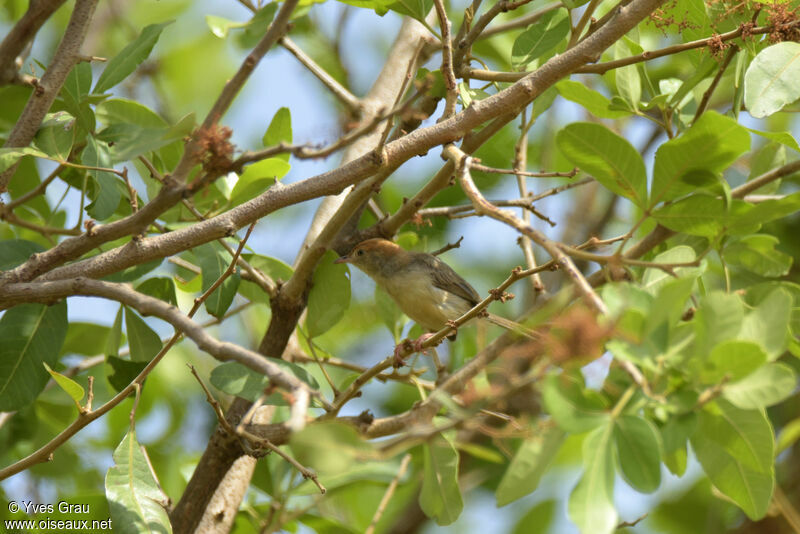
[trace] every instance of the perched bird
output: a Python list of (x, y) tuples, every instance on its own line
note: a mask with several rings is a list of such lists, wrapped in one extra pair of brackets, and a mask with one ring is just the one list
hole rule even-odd
[[(407, 251), (395, 243), (384, 239), (374, 238), (359, 243), (348, 254), (337, 259), (334, 263), (348, 263), (357, 267), (369, 276), (390, 295), (404, 313), (426, 330), (434, 332), (446, 326), (448, 322), (459, 318), (482, 300), (475, 289), (442, 260), (428, 253)], [(521, 325), (490, 313), (485, 319), (509, 330), (518, 330)], [(426, 334), (414, 342), (414, 348), (419, 352), (422, 343), (432, 335)]]

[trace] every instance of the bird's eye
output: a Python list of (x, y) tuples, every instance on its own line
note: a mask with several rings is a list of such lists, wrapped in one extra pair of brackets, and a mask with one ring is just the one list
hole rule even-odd
[(364, 254), (364, 250), (362, 249), (361, 249), (357, 251), (356, 255), (361, 256)]

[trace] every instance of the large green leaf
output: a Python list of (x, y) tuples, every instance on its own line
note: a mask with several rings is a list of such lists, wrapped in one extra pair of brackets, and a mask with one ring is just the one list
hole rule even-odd
[(738, 337), (742, 339), (751, 340), (759, 344), (766, 353), (770, 361), (777, 359), (786, 350), (793, 302), (792, 296), (786, 289), (778, 288), (771, 292), (745, 317)]
[(771, 426), (764, 412), (760, 410), (742, 410), (722, 399), (705, 406), (700, 412), (697, 428), (690, 440), (698, 460), (714, 486), (733, 501), (752, 519), (757, 520), (765, 515), (770, 502), (774, 485), (774, 438)]
[(800, 77), (800, 43), (790, 42), (782, 42), (766, 48), (760, 52), (750, 64), (745, 75), (745, 102), (750, 113), (753, 117), (762, 118), (781, 110), (784, 106), (800, 98), (800, 86), (797, 82)]
[(579, 528), (582, 534), (605, 534), (613, 532), (617, 524), (618, 518), (613, 501), (614, 475), (613, 424), (606, 424), (592, 431), (585, 439), (583, 445), (583, 475), (569, 497), (568, 506), (569, 517)]
[(161, 489), (151, 470), (151, 465), (143, 446), (137, 442), (135, 432), (131, 429), (113, 453), (114, 465), (107, 472), (105, 481), (106, 495), (114, 525), (114, 531), (124, 534), (158, 533), (163, 534), (171, 533), (172, 529), (167, 512), (169, 498)]
[(642, 492), (649, 493), (654, 491), (659, 487), (661, 480), (661, 448), (660, 437), (653, 424), (643, 418), (631, 415), (625, 415), (616, 419), (614, 423), (614, 440), (620, 467), (624, 478), (632, 487)]
[(533, 492), (538, 485), (541, 478), (560, 449), (564, 439), (564, 432), (556, 426), (538, 428), (539, 432), (524, 440), (508, 467), (496, 491), (497, 506), (503, 506)]
[[(210, 380), (213, 386), (230, 395), (236, 395), (254, 402), (271, 384), (267, 377), (252, 370), (237, 362), (225, 362), (215, 367), (211, 373)], [(303, 368), (296, 364), (275, 358), (274, 363), (315, 389), (319, 387), (317, 381)], [(268, 396), (268, 404), (287, 405), (286, 398), (278, 392)]]
[(130, 75), (149, 55), (164, 28), (172, 22), (164, 22), (166, 23), (147, 25), (136, 39), (130, 43), (113, 58), (109, 61), (94, 87), (93, 93), (102, 93), (113, 87)]
[(719, 382), (725, 377), (735, 381), (748, 375), (767, 362), (767, 355), (758, 344), (750, 341), (732, 340), (726, 340), (714, 346), (703, 365), (700, 377), (703, 382), (709, 384), (714, 384)]
[[(288, 107), (281, 107), (274, 115), (261, 141), (265, 147), (275, 146), (282, 142), (290, 144), (293, 138), (292, 130), (291, 113)], [(290, 155), (289, 153), (276, 155), (276, 158), (281, 159), (288, 162)]]
[(160, 338), (156, 332), (147, 325), (145, 321), (138, 316), (135, 312), (126, 307), (125, 310), (125, 320), (131, 360), (141, 362), (146, 362), (151, 360), (162, 349), (162, 343)]
[[(122, 196), (120, 190), (117, 185), (118, 179), (115, 175), (107, 171), (92, 170), (87, 171), (95, 180), (95, 189), (92, 203), (86, 207), (86, 211), (91, 217), (101, 221), (110, 217), (117, 208)], [(91, 134), (87, 139), (86, 147), (82, 153), (81, 160), (84, 165), (96, 167), (111, 168), (112, 161), (107, 143), (96, 139)]]
[(723, 232), (726, 228), (738, 223), (753, 208), (743, 201), (735, 200), (727, 207), (725, 200), (718, 197), (702, 194), (696, 194), (657, 209), (652, 214), (660, 224), (672, 230), (692, 235), (711, 237)]
[(9, 270), (23, 263), (29, 259), (32, 254), (41, 252), (45, 249), (37, 243), (21, 239), (13, 239), (9, 240), (4, 240), (0, 241), (0, 271)]
[(699, 187), (694, 179), (704, 173), (719, 174), (733, 163), (738, 157), (750, 148), (750, 135), (745, 128), (732, 119), (709, 110), (685, 132), (679, 137), (668, 141), (661, 145), (656, 152), (653, 175), (653, 182), (650, 202), (650, 206), (694, 192)]
[[(208, 243), (194, 249), (202, 274), (202, 288), (203, 292), (207, 291), (224, 273), (232, 260), (222, 249), (218, 243)], [(204, 303), (208, 313), (216, 317), (221, 318), (229, 308), (235, 296), (241, 280), (240, 275), (236, 272), (227, 278), (209, 296)]]
[(54, 366), (57, 360), (67, 332), (67, 305), (64, 299), (48, 307), (42, 304), (22, 304), (8, 310), (0, 319), (0, 389), (0, 411), (10, 411), (19, 409), (32, 403), (42, 390), (50, 377), (43, 364)]
[(570, 124), (557, 133), (556, 141), (561, 151), (570, 162), (594, 177), (608, 189), (631, 200), (637, 205), (643, 207), (647, 204), (647, 186), (645, 166), (640, 154), (628, 141), (612, 132), (601, 124), (579, 122)]
[(550, 375), (546, 377), (542, 386), (542, 400), (547, 411), (559, 426), (568, 432), (577, 434), (585, 432), (605, 423), (608, 419), (608, 414), (604, 411), (606, 407), (602, 399), (592, 391), (586, 390), (582, 382), (572, 374), (564, 372), (559, 375)]
[(723, 251), (723, 257), (728, 264), (738, 266), (761, 276), (768, 277), (779, 277), (787, 274), (793, 263), (793, 257), (774, 248), (779, 244), (779, 239), (773, 235), (763, 234), (753, 234), (745, 236), (738, 240), (727, 245)]
[(525, 66), (551, 50), (561, 42), (568, 34), (570, 27), (569, 18), (565, 10), (558, 9), (549, 12), (543, 16), (535, 23), (530, 26), (516, 38), (513, 44), (511, 62), (514, 69), (524, 70)]
[(793, 369), (784, 363), (771, 363), (761, 367), (743, 379), (725, 386), (723, 396), (734, 405), (743, 409), (761, 409), (781, 402), (793, 393), (797, 385), (797, 377)]
[(346, 265), (332, 263), (338, 257), (333, 251), (328, 251), (321, 260), (314, 274), (313, 282), (308, 299), (308, 311), (306, 321), (306, 327), (311, 338), (321, 335), (335, 325), (342, 317), (349, 306), (351, 293), (349, 273)]
[(283, 159), (275, 157), (263, 160), (246, 167), (234, 186), (230, 196), (232, 206), (236, 206), (252, 199), (261, 194), (271, 187), (278, 180), (286, 175), (292, 167)]
[(546, 410), (561, 428), (568, 432), (575, 433), (581, 433), (592, 429), (608, 421), (608, 415), (605, 411), (606, 407), (602, 399), (594, 392), (586, 389), (583, 383), (572, 374), (564, 372), (559, 375), (551, 374), (545, 378), (542, 388), (542, 399)]
[(61, 354), (78, 354), (86, 356), (91, 356), (103, 354), (111, 331), (109, 327), (93, 323), (74, 321), (69, 322), (66, 338), (61, 350)]
[(442, 526), (452, 524), (459, 516), (463, 508), (463, 502), (458, 481), (458, 467), (459, 455), (448, 435), (444, 433), (435, 436), (423, 445), (424, 463), (424, 472), (422, 485), (419, 496), (419, 504), (424, 513), (435, 520), (438, 525)]
[(738, 338), (744, 316), (744, 306), (738, 295), (717, 291), (712, 292), (700, 299), (694, 320), (696, 355), (703, 359), (708, 355), (715, 346), (721, 342)]
[(597, 117), (611, 119), (618, 118), (630, 115), (631, 111), (619, 110), (610, 108), (610, 100), (600, 93), (579, 82), (570, 80), (562, 80), (555, 85), (561, 97), (580, 105)]
[(323, 476), (343, 474), (372, 455), (372, 445), (367, 442), (353, 426), (335, 421), (325, 421), (308, 425), (301, 431), (293, 434), (290, 439), (290, 446), (297, 460)]

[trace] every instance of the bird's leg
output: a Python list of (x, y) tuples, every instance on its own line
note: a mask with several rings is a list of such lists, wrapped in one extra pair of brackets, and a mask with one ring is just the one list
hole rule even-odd
[(394, 367), (398, 368), (404, 366), (404, 360), (403, 353), (409, 351), (412, 353), (417, 352), (422, 352), (423, 354), (427, 351), (421, 346), (428, 340), (435, 335), (432, 333), (426, 333), (412, 341), (408, 339), (403, 341), (394, 348), (394, 359), (395, 357)]

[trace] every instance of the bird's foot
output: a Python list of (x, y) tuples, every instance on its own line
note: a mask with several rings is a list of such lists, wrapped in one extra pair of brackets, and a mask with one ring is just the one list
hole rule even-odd
[(404, 353), (409, 353), (422, 352), (423, 354), (427, 351), (421, 346), (428, 340), (435, 335), (431, 333), (427, 333), (412, 341), (408, 339), (403, 341), (394, 348), (394, 367), (397, 368), (401, 367), (405, 364), (404, 359)]

